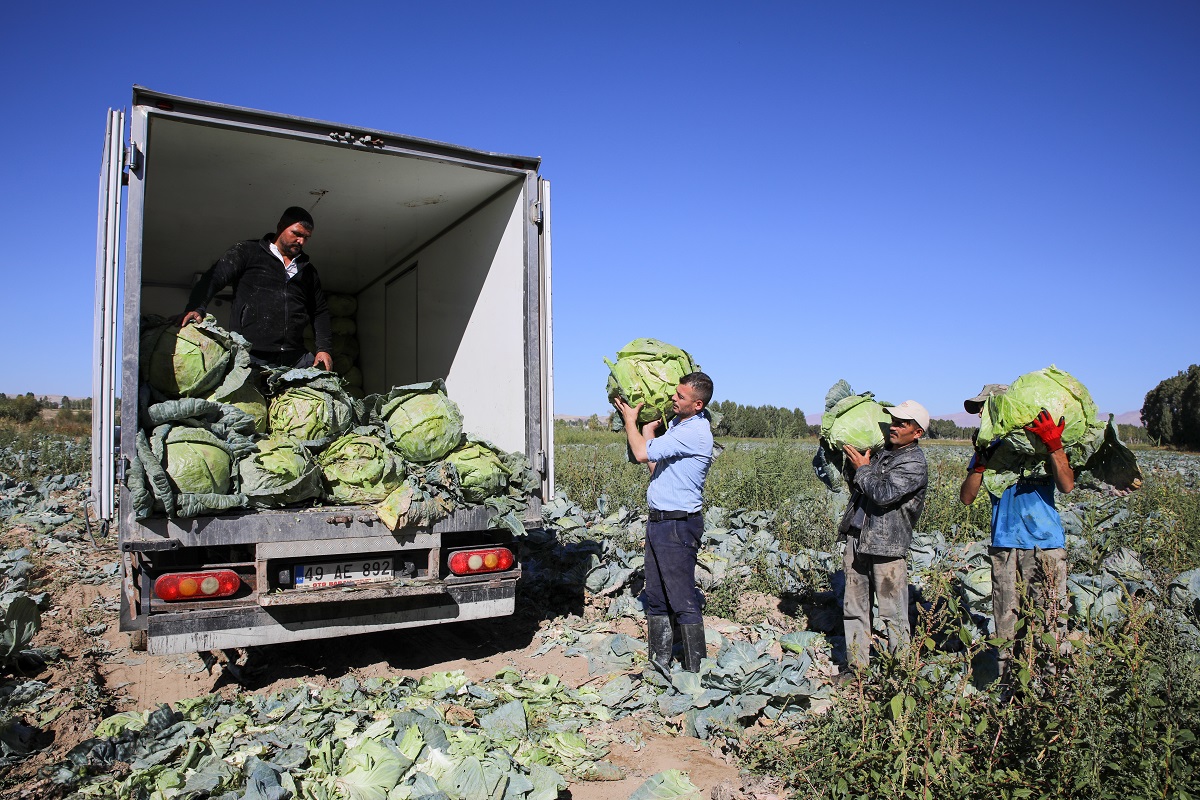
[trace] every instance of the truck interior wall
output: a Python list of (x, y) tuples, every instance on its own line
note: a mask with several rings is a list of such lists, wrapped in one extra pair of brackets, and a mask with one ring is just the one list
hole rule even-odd
[(518, 183), (500, 193), (357, 294), (360, 361), (366, 392), (382, 392), (394, 385), (445, 378), (449, 395), (462, 409), (468, 431), (479, 434), (504, 449), (524, 451), (526, 446), (525, 413), (524, 222), (524, 183)]

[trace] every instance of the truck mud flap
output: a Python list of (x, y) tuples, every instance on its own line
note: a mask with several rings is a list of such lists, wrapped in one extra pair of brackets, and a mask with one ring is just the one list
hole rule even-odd
[(256, 605), (208, 611), (191, 611), (185, 614), (156, 614), (148, 619), (148, 651), (156, 655), (264, 645), (334, 637), (509, 615), (515, 610), (516, 579), (482, 584), (447, 586), (437, 592), (384, 597), (362, 597), (330, 603), (308, 603), (265, 607)]

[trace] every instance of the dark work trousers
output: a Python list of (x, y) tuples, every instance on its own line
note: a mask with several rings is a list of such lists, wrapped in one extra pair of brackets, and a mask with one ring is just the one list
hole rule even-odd
[(682, 520), (665, 520), (658, 522), (648, 522), (645, 553), (645, 614), (649, 616), (673, 614), (678, 625), (699, 624), (703, 622), (695, 579), (696, 560), (704, 525), (703, 516), (696, 515)]

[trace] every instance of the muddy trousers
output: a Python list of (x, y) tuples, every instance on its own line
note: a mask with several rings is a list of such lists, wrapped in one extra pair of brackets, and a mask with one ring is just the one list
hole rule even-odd
[[(1002, 647), (999, 651), (999, 666), (1001, 678), (1006, 677), (1012, 659), (1023, 654), (1026, 641), (1036, 641), (1041, 632), (1053, 632), (1061, 648), (1066, 643), (1068, 594), (1067, 587), (1068, 563), (1065, 549), (1022, 549), (989, 547), (992, 570), (992, 601), (997, 637), (1014, 643), (1013, 647)], [(1027, 623), (1019, 638), (1016, 629), (1018, 621), (1024, 615)]]
[(888, 635), (888, 648), (892, 653), (907, 646), (911, 637), (909, 622), (909, 600), (906, 559), (902, 557), (885, 557), (858, 553), (859, 536), (851, 535), (846, 538), (846, 547), (843, 558), (845, 585), (843, 612), (848, 664), (852, 669), (863, 669), (868, 665), (871, 643), (871, 631), (872, 591), (879, 608), (879, 614)]

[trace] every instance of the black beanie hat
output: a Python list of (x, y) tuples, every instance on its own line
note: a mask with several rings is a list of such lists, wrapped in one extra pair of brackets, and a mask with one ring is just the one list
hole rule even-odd
[(277, 231), (281, 231), (295, 224), (300, 223), (309, 228), (310, 230), (314, 228), (314, 222), (310, 213), (302, 207), (293, 206), (286, 209), (281, 216), (277, 224)]

